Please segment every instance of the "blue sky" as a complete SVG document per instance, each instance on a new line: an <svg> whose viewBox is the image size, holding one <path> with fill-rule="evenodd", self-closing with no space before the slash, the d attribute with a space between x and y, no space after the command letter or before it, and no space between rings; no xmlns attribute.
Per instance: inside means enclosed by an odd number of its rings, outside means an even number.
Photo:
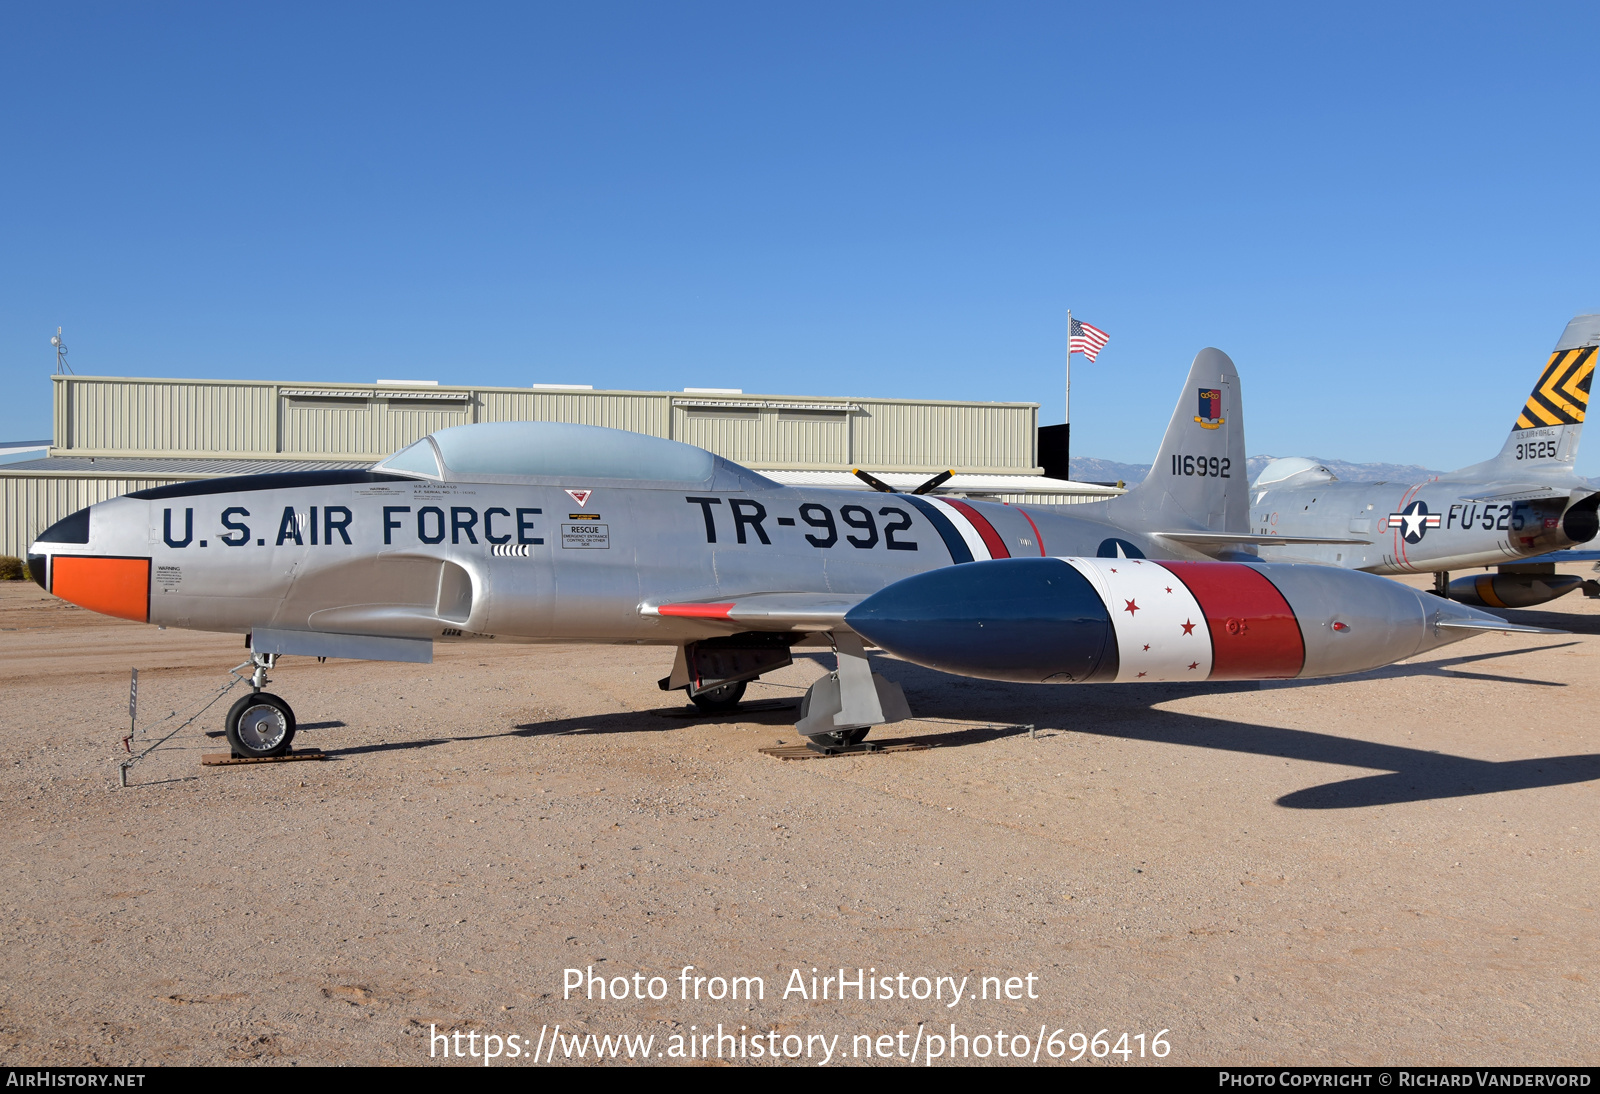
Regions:
<svg viewBox="0 0 1600 1094"><path fill-rule="evenodd" d="M1112 335L1096 365L1074 358L1074 454L1149 461L1194 352L1212 344L1232 354L1244 380L1250 451L1456 467L1493 454L1567 319L1600 308L1594 248L1597 164L1594 6L807 4L12 5L0 10L0 380L0 440L49 435L50 335L62 324L79 373L365 381L406 377L489 384L565 382L644 390L726 385L759 392L1040 401L1044 423L1060 421L1066 308ZM1600 438L1579 456L1579 472L1600 475Z"/></svg>

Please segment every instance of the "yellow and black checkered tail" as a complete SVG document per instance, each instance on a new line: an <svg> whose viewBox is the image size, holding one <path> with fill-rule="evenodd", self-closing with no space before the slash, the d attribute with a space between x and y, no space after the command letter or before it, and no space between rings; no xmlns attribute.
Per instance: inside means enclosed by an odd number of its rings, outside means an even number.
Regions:
<svg viewBox="0 0 1600 1094"><path fill-rule="evenodd" d="M1517 419L1513 430L1583 424L1589 399L1590 386L1596 362L1596 346L1584 346L1554 352Z"/></svg>

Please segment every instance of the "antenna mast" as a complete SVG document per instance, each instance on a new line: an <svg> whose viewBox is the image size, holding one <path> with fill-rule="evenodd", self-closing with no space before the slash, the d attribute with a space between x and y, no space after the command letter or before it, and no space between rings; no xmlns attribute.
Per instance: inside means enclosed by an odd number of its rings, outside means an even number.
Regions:
<svg viewBox="0 0 1600 1094"><path fill-rule="evenodd" d="M67 361L68 349L62 338L62 328L58 326L57 334L51 338L51 343L56 349L56 366L54 374L59 375L75 374Z"/></svg>

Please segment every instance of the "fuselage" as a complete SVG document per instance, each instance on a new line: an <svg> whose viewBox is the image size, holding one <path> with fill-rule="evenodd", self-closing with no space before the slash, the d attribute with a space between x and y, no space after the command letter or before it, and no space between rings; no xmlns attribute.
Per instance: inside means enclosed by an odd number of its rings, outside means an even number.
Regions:
<svg viewBox="0 0 1600 1094"><path fill-rule="evenodd" d="M1212 561L1173 535L1195 535L1198 518L1167 490L1054 509L950 497L786 487L701 449L624 431L551 423L495 423L442 429L367 471L307 472L174 484L95 504L45 530L28 554L33 577L58 596L99 612L163 626L249 634L258 670L281 654L429 661L434 640L654 643L682 647L668 684L700 688L707 679L743 680L787 659L787 646L813 633L830 635L855 683L838 685L838 713L816 726L867 726L886 719L880 703L859 698L873 683L850 619L863 619L885 648L918 647L915 658L984 675L1013 672L1047 681L1279 678L1360 671L1435 647L1501 621L1375 577L1321 567ZM710 639L743 653L701 664ZM933 653L917 644L925 624L942 637Z"/></svg>
<svg viewBox="0 0 1600 1094"><path fill-rule="evenodd" d="M1251 495L1251 532L1264 536L1323 536L1370 540L1369 544L1286 545L1281 548L1264 542L1258 550L1263 560L1302 560L1384 574L1413 573L1505 564L1571 546L1593 535L1593 530L1572 528L1563 518L1573 498L1569 490L1527 484L1438 480L1421 483L1363 483L1322 480L1304 485L1290 481L1259 487Z"/></svg>
<svg viewBox="0 0 1600 1094"><path fill-rule="evenodd" d="M1099 520L1041 507L871 492L785 487L718 460L718 483L608 486L604 480L576 477L559 485L424 479L382 472L330 472L179 484L103 502L47 533L35 547L35 564L51 591L97 610L163 626L244 633L258 627L418 638L676 643L718 629L704 621L641 615L641 605L767 592L868 594L908 575L961 562L994 558L1131 553L1154 558L1203 558ZM1071 506L1104 517L1104 505Z"/></svg>

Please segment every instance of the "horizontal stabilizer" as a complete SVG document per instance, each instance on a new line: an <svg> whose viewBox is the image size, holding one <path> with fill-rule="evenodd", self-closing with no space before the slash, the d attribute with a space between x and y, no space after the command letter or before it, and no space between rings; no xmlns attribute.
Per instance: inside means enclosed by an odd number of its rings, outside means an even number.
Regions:
<svg viewBox="0 0 1600 1094"><path fill-rule="evenodd" d="M1498 490L1494 493L1481 495L1463 495L1458 500L1463 503L1471 504L1516 501L1541 500L1565 498L1571 494L1569 490L1556 490L1549 487L1528 485Z"/></svg>
<svg viewBox="0 0 1600 1094"><path fill-rule="evenodd" d="M1244 544L1296 544L1369 545L1373 542L1367 539L1328 537L1306 537L1250 534L1246 533L1159 532L1155 534L1163 538L1198 547L1239 545Z"/></svg>

